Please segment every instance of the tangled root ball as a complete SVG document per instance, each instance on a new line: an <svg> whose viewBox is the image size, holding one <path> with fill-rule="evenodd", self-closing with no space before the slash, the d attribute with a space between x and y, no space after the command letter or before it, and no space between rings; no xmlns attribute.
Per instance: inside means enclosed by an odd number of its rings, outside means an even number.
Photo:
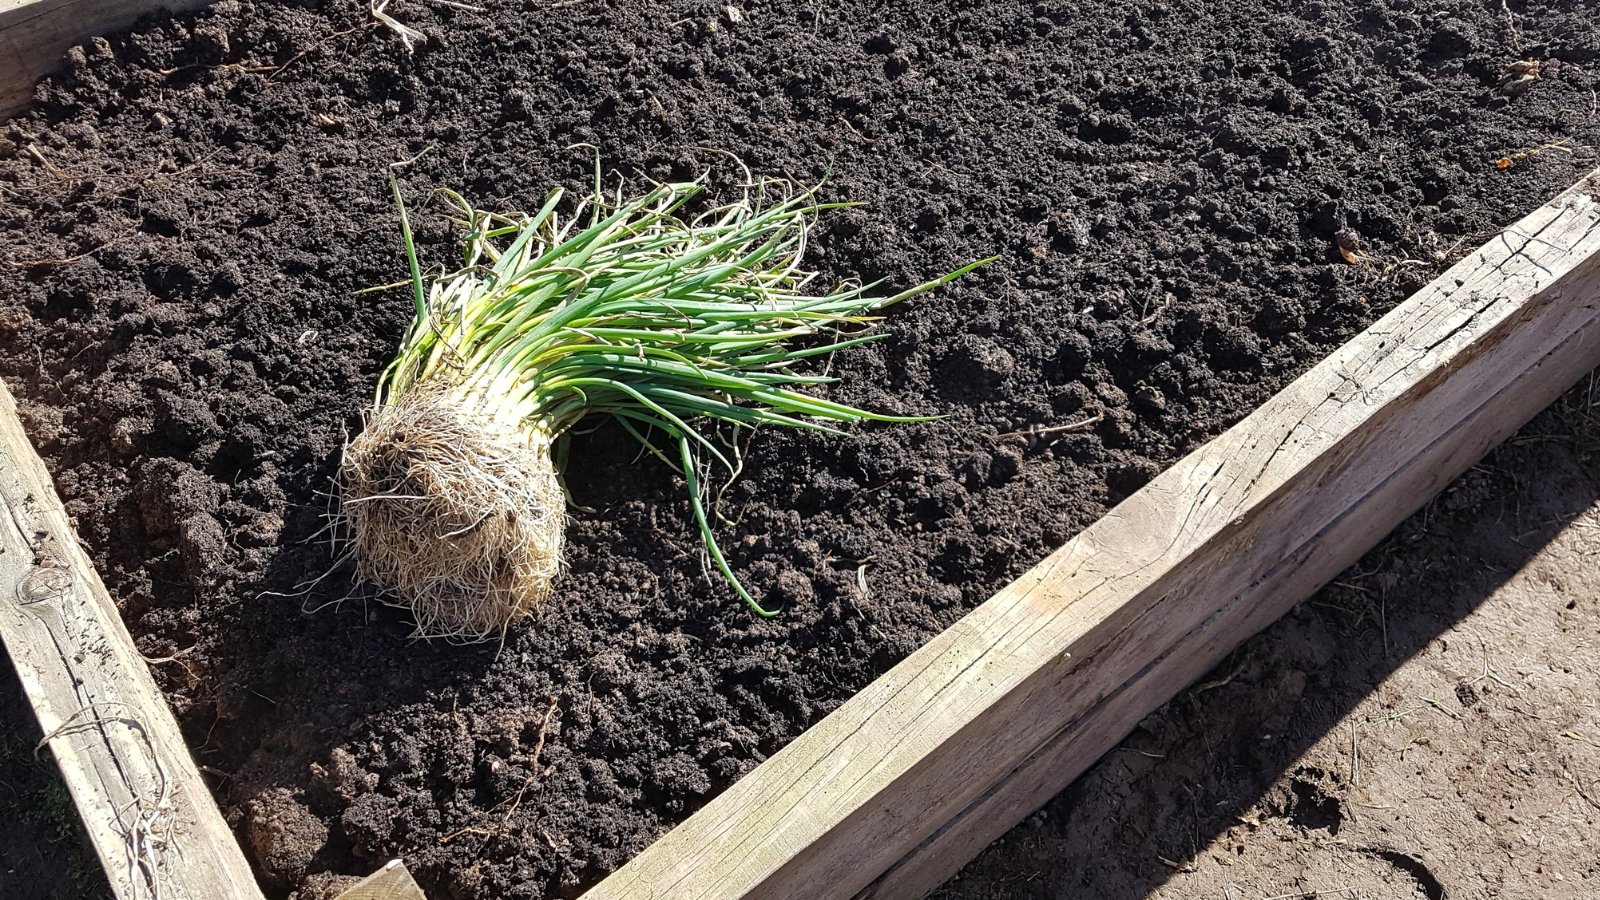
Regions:
<svg viewBox="0 0 1600 900"><path fill-rule="evenodd" d="M469 641L485 640L501 634L510 622L533 611L547 599L560 566L565 518L565 498L555 472L548 438L529 435L520 422L509 422L448 391L417 387L383 408L346 450L341 467L342 514L360 578L373 582L414 613L418 635Z"/></svg>

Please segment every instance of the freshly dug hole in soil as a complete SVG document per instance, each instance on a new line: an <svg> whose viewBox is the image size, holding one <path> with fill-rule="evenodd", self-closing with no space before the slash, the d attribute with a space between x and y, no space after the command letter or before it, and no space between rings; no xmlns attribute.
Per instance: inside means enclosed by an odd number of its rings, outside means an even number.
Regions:
<svg viewBox="0 0 1600 900"><path fill-rule="evenodd" d="M1517 7L1511 29L1496 4L1381 2L1235 5L1222 21L1203 3L838 6L590 3L481 13L411 4L389 10L431 37L411 55L359 5L223 4L82 48L7 132L0 172L5 254L0 372L22 397L29 427L128 621L158 675L272 893L311 895L400 854L440 897L532 897L576 895L1187 450L1224 427L1463 252L1594 166L1595 2ZM891 315L892 340L833 359L837 399L889 411L951 413L939 424L863 429L850 440L767 432L749 442L742 479L724 497L724 541L748 581L788 607L782 619L759 623L704 570L678 482L609 427L577 443L569 483L580 503L555 604L494 648L409 643L401 615L365 601L342 571L298 592L331 564L319 535L333 467L409 314L405 294L353 296L404 271L383 167L402 158L412 194L452 186L483 206L532 206L556 182L581 191L590 159L584 141L626 172L688 178L733 151L756 171L828 179L827 194L869 204L826 219L813 249L825 269L906 284L990 252L1005 261ZM1543 77L1513 98L1497 87L1506 64L1526 53L1544 60ZM450 229L421 213L428 259L450 258ZM1333 235L1346 226L1361 234L1365 263L1340 260ZM1028 431L1099 416L1089 430L1030 436ZM1570 140L1500 171L1494 158Z"/></svg>

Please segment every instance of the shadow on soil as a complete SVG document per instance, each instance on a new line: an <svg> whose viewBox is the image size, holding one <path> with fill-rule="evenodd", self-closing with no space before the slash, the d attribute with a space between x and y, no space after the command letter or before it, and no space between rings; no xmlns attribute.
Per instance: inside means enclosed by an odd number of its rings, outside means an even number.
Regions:
<svg viewBox="0 0 1600 900"><path fill-rule="evenodd" d="M1212 672L1153 714L1082 777L991 846L934 895L940 898L1144 898L1187 870L1229 829L1259 817L1281 819L1303 847L1336 840L1352 809L1343 799L1349 774L1308 764L1305 755L1392 674L1467 617L1600 498L1600 430L1596 424L1592 375L1412 517L1350 569L1284 618L1247 642ZM1434 871L1416 855L1382 848L1370 855L1394 868L1389 882L1411 888L1409 896L1442 898L1451 873ZM1469 681L1460 681L1454 693L1435 698L1452 718L1479 700ZM1473 668L1496 653L1496 646L1468 646L1456 651ZM1232 897L1256 896L1239 889Z"/></svg>

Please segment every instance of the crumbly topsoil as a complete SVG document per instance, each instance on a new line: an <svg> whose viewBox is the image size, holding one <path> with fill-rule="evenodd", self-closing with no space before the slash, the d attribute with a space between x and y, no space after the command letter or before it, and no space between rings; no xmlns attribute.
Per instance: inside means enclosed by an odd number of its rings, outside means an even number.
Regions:
<svg viewBox="0 0 1600 900"><path fill-rule="evenodd" d="M530 898L576 895L1197 443L1214 434L1468 249L1594 166L1598 7L1592 2L1132 3L548 3L472 9L402 0L387 12L428 37L410 51L360 3L223 3L83 46L0 141L0 367L83 535L166 691L271 894L313 896L401 854L436 896ZM411 643L403 615L372 602L331 559L323 538L331 476L410 310L403 291L355 295L404 274L385 166L403 159L429 261L450 259L450 228L421 202L429 188L452 187L484 207L534 205L554 183L582 190L594 152L628 176L687 178L735 153L755 171L827 180L826 194L867 204L826 219L813 248L823 269L905 285L991 252L1005 259L951 288L893 311L889 340L833 359L838 399L894 412L949 413L938 423L862 429L850 439L766 432L747 442L742 479L723 495L724 541L745 578L788 612L761 623L705 571L678 482L610 427L577 441L567 483L578 503L556 603L493 647ZM1539 78L1502 87L1508 63L1540 59ZM1337 252L1342 229L1356 235L1356 262Z"/></svg>

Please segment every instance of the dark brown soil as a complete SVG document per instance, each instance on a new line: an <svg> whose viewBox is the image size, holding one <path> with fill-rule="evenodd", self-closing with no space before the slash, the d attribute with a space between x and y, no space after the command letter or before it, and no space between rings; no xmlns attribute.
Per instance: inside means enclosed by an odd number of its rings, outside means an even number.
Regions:
<svg viewBox="0 0 1600 900"><path fill-rule="evenodd" d="M1592 2L1512 5L1414 2L1187 4L728 5L707 2L534 4L487 13L410 1L388 11L430 37L411 54L360 3L223 3L78 49L1 142L0 368L142 650L152 658L199 757L273 894L312 895L401 854L437 896L527 898L576 895L1195 444L1217 432L1461 253L1594 166L1598 7ZM939 423L864 429L849 439L763 432L750 443L723 537L746 578L787 611L760 623L704 571L678 482L609 428L577 443L569 483L579 503L559 603L493 648L413 643L401 614L367 601L342 570L303 590L332 564L321 534L333 464L408 316L403 292L356 296L403 273L385 165L408 158L407 189L457 188L481 205L529 206L553 183L581 189L592 157L582 142L625 175L690 177L732 151L757 171L828 179L828 194L867 202L826 222L814 257L827 271L906 284L990 252L1006 258L951 289L895 311L889 341L834 359L838 398L891 411L950 413ZM450 234L438 217L420 213L427 259L448 259ZM1505 66L1525 55L1542 61L1541 78L1506 90ZM1355 264L1335 249L1342 228L1359 235ZM1022 434L1099 415L1088 431Z"/></svg>

